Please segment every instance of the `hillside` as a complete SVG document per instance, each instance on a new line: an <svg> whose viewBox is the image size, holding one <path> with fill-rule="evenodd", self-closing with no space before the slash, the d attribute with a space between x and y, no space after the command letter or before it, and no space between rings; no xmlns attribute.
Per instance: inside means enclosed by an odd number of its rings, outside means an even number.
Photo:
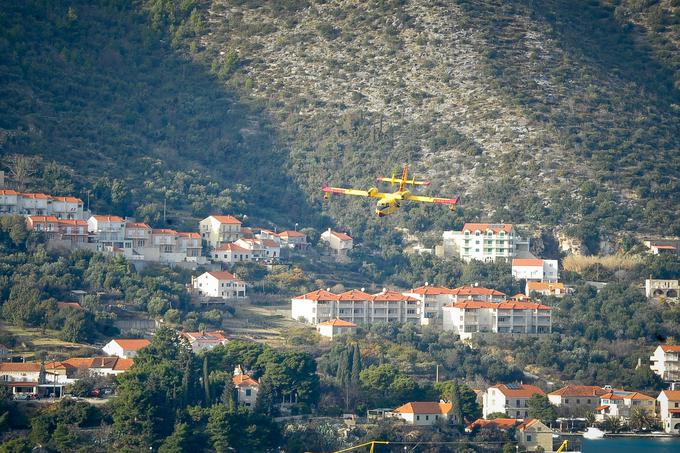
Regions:
<svg viewBox="0 0 680 453"><path fill-rule="evenodd" d="M170 1L148 0L135 2L64 2L45 11L39 2L26 2L3 11L2 48L13 57L2 63L2 99L0 109L3 153L29 152L62 162L91 176L107 174L127 182L138 213L170 196L182 216L198 216L215 208L287 218L306 216L309 223L321 225L326 220L310 213L321 206L320 184L371 186L376 174L393 172L404 162L412 163L416 174L434 180L429 193L462 195L464 208L454 215L435 206L411 206L399 217L379 221L369 215L370 200L333 199L321 209L340 225L360 234L380 231L383 224L417 230L450 228L472 219L569 226L569 232L595 245L598 235L626 230L680 234L678 195L680 170L680 99L677 55L679 7L676 2L518 0L500 3L491 1L306 1L218 0Z"/></svg>

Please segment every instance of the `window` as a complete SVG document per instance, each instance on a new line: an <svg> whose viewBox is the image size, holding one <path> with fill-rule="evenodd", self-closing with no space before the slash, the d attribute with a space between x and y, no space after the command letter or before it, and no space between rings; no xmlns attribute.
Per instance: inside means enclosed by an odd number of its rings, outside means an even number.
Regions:
<svg viewBox="0 0 680 453"><path fill-rule="evenodd" d="M532 436L529 434L526 435L526 440L527 442L531 442L532 440Z"/></svg>
<svg viewBox="0 0 680 453"><path fill-rule="evenodd" d="M252 390L250 389L246 389L245 391L245 395L247 396L251 396L252 392Z"/></svg>
<svg viewBox="0 0 680 453"><path fill-rule="evenodd" d="M420 415L417 415L416 418L419 422L420 419Z"/></svg>
<svg viewBox="0 0 680 453"><path fill-rule="evenodd" d="M580 399L577 399L576 402L577 405L580 405Z"/></svg>
<svg viewBox="0 0 680 453"><path fill-rule="evenodd" d="M426 415L425 417L426 421L429 421L429 415Z"/></svg>
<svg viewBox="0 0 680 453"><path fill-rule="evenodd" d="M567 404L569 403L569 399L565 399L564 403L565 401L565 404Z"/></svg>
<svg viewBox="0 0 680 453"><path fill-rule="evenodd" d="M587 399L587 403L590 404L591 404L591 399Z"/></svg>

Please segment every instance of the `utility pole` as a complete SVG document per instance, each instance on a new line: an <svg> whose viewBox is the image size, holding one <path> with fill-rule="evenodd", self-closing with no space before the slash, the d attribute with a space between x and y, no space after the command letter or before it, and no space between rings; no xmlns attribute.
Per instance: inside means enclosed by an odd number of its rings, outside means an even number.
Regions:
<svg viewBox="0 0 680 453"><path fill-rule="evenodd" d="M163 220L165 226L166 223L166 213L167 201L167 197L168 196L164 195L163 216Z"/></svg>
<svg viewBox="0 0 680 453"><path fill-rule="evenodd" d="M437 363L436 368L436 377L435 382L438 383L439 381L439 366Z"/></svg>

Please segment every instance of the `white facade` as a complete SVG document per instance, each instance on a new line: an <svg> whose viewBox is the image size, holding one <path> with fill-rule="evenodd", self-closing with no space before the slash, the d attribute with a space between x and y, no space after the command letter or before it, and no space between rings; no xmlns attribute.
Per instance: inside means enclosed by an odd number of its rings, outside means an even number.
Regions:
<svg viewBox="0 0 680 453"><path fill-rule="evenodd" d="M356 324L338 319L326 321L319 323L316 327L318 333L322 336L328 338L332 340L336 336L345 334L347 335L351 335L356 333L357 326Z"/></svg>
<svg viewBox="0 0 680 453"><path fill-rule="evenodd" d="M212 215L199 222L199 230L202 240L206 242L212 249L224 244L236 241L241 238L241 222L233 216L225 215Z"/></svg>
<svg viewBox="0 0 680 453"><path fill-rule="evenodd" d="M38 193L22 193L7 189L2 189L0 192L0 215L49 216L53 216L59 219L67 219L84 220L83 201L74 197L66 197L54 196Z"/></svg>
<svg viewBox="0 0 680 453"><path fill-rule="evenodd" d="M507 301L498 303L474 300L454 303L443 307L443 330L452 331L457 334L463 339L469 339L479 333L547 334L551 332L551 308L538 303Z"/></svg>
<svg viewBox="0 0 680 453"><path fill-rule="evenodd" d="M255 407L259 390L259 382L255 379L248 375L243 373L240 366L237 366L234 371L234 375L232 380L237 392L236 397L238 404L247 408L252 411Z"/></svg>
<svg viewBox="0 0 680 453"><path fill-rule="evenodd" d="M483 417L486 418L489 414L496 413L503 413L512 418L528 418L528 400L535 394L546 395L541 389L535 386L526 384L498 384L487 389L483 396Z"/></svg>
<svg viewBox="0 0 680 453"><path fill-rule="evenodd" d="M420 317L418 310L420 302L416 299L394 291L385 291L373 295L357 290L348 291L339 295L327 291L319 290L292 299L292 318L315 325L322 322L334 319L339 319L357 324L371 324L383 322L408 322L419 323Z"/></svg>
<svg viewBox="0 0 680 453"><path fill-rule="evenodd" d="M559 278L558 269L558 260L529 259L516 258L512 260L512 277L518 280L527 280L547 282L557 282Z"/></svg>
<svg viewBox="0 0 680 453"><path fill-rule="evenodd" d="M134 358L137 354L139 350L149 345L151 341L144 339L113 339L101 349L108 355L123 358Z"/></svg>
<svg viewBox="0 0 680 453"><path fill-rule="evenodd" d="M214 331L210 332L183 332L182 336L187 339L194 353L197 354L203 351L212 349L220 345L225 345L228 341L223 331Z"/></svg>
<svg viewBox="0 0 680 453"><path fill-rule="evenodd" d="M517 257L531 257L528 240L523 240L516 232L512 224L471 224L465 224L462 231L444 231L443 236L443 248L444 256L457 256L465 262L476 260L485 262L502 261L508 261Z"/></svg>
<svg viewBox="0 0 680 453"><path fill-rule="evenodd" d="M431 286L426 283L424 286L412 289L403 293L404 295L420 300L420 325L442 325L442 308L454 300L454 296L451 289L443 287Z"/></svg>
<svg viewBox="0 0 680 453"><path fill-rule="evenodd" d="M227 299L242 299L246 298L246 284L235 277L237 276L227 272L218 272L207 272L195 278L192 278L192 285L199 295L207 297Z"/></svg>
<svg viewBox="0 0 680 453"><path fill-rule="evenodd" d="M239 246L234 243L227 243L219 246L212 251L211 257L213 261L222 262L222 263L231 264L242 262L247 262L252 260L252 256L250 250Z"/></svg>
<svg viewBox="0 0 680 453"><path fill-rule="evenodd" d="M649 279L645 279L645 294L647 298L678 300L680 296L680 280L671 280Z"/></svg>
<svg viewBox="0 0 680 453"><path fill-rule="evenodd" d="M653 372L660 376L664 381L680 381L680 345L659 345L655 350L653 355L650 358L651 363L650 368Z"/></svg>
<svg viewBox="0 0 680 453"><path fill-rule="evenodd" d="M353 239L348 235L344 233L336 232L329 228L329 229L321 234L320 240L327 243L330 249L339 255L346 255L353 247Z"/></svg>
<svg viewBox="0 0 680 453"><path fill-rule="evenodd" d="M625 421L629 420L632 410L635 408L643 409L652 415L655 413L655 399L647 395L637 392L629 392L621 390L610 390L610 392L600 397L600 406L597 407L595 415L597 421L602 421L607 417L620 417Z"/></svg>
<svg viewBox="0 0 680 453"><path fill-rule="evenodd" d="M239 239L234 244L248 251L252 260L277 260L280 256L280 246L277 241L270 239Z"/></svg>
<svg viewBox="0 0 680 453"><path fill-rule="evenodd" d="M663 390L657 398L657 403L659 410L660 419L665 432L675 434L680 434L680 390Z"/></svg>
<svg viewBox="0 0 680 453"><path fill-rule="evenodd" d="M408 424L416 426L430 426L442 422L448 421L452 408L452 403L434 402L411 402L403 405L393 411L395 416L403 420Z"/></svg>
<svg viewBox="0 0 680 453"><path fill-rule="evenodd" d="M126 247L125 240L125 226L126 222L123 218L116 216L111 216L95 215L88 218L88 231L93 234L94 240L104 246L115 247L120 249L131 248L131 244Z"/></svg>
<svg viewBox="0 0 680 453"><path fill-rule="evenodd" d="M558 407L568 408L573 411L572 415L585 409L591 411L600 405L600 396L609 392L609 390L596 386L569 385L548 394L548 398L551 403Z"/></svg>

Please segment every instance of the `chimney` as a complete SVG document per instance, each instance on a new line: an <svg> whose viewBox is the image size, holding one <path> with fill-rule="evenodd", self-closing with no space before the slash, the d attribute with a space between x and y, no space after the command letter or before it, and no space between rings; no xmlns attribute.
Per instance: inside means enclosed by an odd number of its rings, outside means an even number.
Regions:
<svg viewBox="0 0 680 453"><path fill-rule="evenodd" d="M327 288L326 290L327 292L331 292L331 288Z"/></svg>
<svg viewBox="0 0 680 453"><path fill-rule="evenodd" d="M426 281L425 284L425 286L429 286L429 282Z"/></svg>
<svg viewBox="0 0 680 453"><path fill-rule="evenodd" d="M387 288L384 287L382 290L382 293L386 293L387 292Z"/></svg>
<svg viewBox="0 0 680 453"><path fill-rule="evenodd" d="M363 286L361 289L361 292L365 292L365 288Z"/></svg>

